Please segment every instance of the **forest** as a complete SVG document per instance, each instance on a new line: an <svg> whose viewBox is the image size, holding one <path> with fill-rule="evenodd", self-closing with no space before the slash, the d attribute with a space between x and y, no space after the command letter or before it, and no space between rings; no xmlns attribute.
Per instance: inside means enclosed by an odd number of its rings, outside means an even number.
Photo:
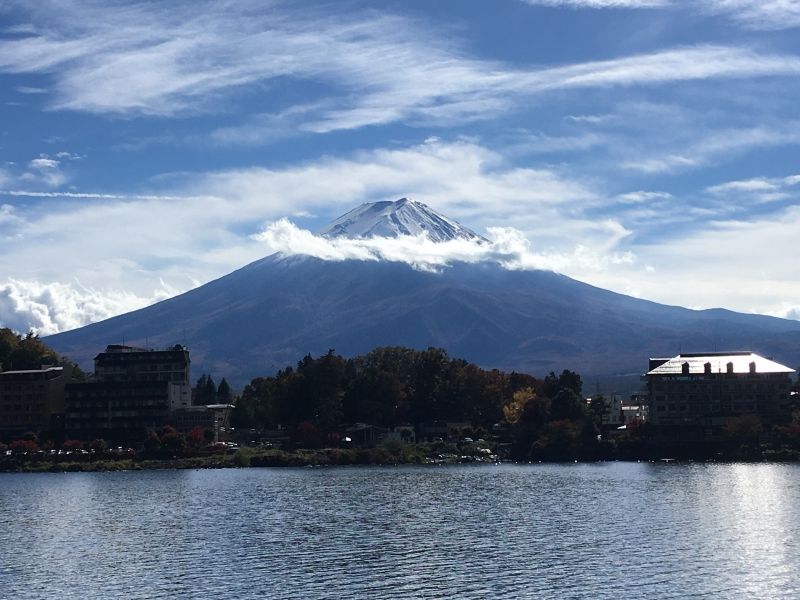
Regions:
<svg viewBox="0 0 800 600"><path fill-rule="evenodd" d="M291 432L301 433L304 444L311 446L329 444L342 437L343 425L359 422L384 427L408 424L415 426L438 422L470 423L474 435L500 437L507 440L513 455L524 458L554 455L571 457L596 455L600 450L597 436L605 404L601 397L585 404L582 394L582 381L578 374L568 370L538 378L527 374L483 369L462 359L451 358L445 350L433 347L422 351L397 347L383 347L353 358L344 358L332 350L317 358L306 356L294 367L288 367L272 377L258 377L244 388L232 415L231 423L235 428L274 429L280 426Z"/></svg>

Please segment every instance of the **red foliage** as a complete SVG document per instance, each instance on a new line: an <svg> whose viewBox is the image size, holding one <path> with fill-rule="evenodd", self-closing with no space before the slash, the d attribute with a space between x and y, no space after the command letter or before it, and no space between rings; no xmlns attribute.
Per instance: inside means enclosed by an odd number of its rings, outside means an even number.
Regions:
<svg viewBox="0 0 800 600"><path fill-rule="evenodd" d="M193 447L199 447L205 445L206 441L203 427L196 426L186 434L186 440L189 445Z"/></svg>
<svg viewBox="0 0 800 600"><path fill-rule="evenodd" d="M80 450L84 448L84 444L81 440L67 439L62 444L62 450L67 451L73 451Z"/></svg>
<svg viewBox="0 0 800 600"><path fill-rule="evenodd" d="M31 440L15 440L9 445L9 449L15 454L30 454L35 453L39 451L39 447L37 443Z"/></svg>

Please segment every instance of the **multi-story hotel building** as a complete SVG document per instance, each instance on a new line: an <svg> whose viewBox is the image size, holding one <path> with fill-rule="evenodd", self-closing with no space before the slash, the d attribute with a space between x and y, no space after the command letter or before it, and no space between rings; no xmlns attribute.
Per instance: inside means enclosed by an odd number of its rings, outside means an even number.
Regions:
<svg viewBox="0 0 800 600"><path fill-rule="evenodd" d="M789 400L794 370L771 360L750 352L680 354L671 358L652 358L646 376L648 388L649 420L656 425L667 426L702 427L709 433L713 433L732 417L755 414L767 426L788 420L790 416Z"/></svg>

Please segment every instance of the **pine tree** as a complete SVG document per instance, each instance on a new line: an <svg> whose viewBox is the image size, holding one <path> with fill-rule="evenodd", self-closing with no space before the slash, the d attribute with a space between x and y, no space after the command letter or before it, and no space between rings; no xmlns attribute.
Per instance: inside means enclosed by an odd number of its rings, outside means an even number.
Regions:
<svg viewBox="0 0 800 600"><path fill-rule="evenodd" d="M197 381L194 392L194 405L203 405L214 404L216 401L217 391L216 386L211 376L204 373Z"/></svg>
<svg viewBox="0 0 800 600"><path fill-rule="evenodd" d="M220 383L216 391L216 402L220 404L230 404L232 399L231 389L228 383L224 377Z"/></svg>

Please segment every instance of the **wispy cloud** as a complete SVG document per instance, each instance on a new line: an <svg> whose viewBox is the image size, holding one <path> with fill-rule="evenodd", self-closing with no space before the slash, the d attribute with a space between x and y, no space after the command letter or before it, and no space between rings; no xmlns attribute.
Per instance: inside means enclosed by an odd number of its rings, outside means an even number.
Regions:
<svg viewBox="0 0 800 600"><path fill-rule="evenodd" d="M743 129L725 129L708 132L702 139L693 142L678 151L649 155L622 163L623 168L648 174L667 173L691 169L718 163L755 148L766 148L800 144L800 123L789 122L780 127L761 126Z"/></svg>
<svg viewBox="0 0 800 600"><path fill-rule="evenodd" d="M800 176L795 175L786 177L774 178L759 177L743 180L731 181L707 187L705 191L711 195L720 197L729 201L733 199L740 199L751 200L758 203L776 202L793 196L800 196Z"/></svg>
<svg viewBox="0 0 800 600"><path fill-rule="evenodd" d="M706 308L726 305L735 294L735 308L742 311L791 316L787 309L797 305L797 299L800 294L800 270L796 261L783 259L796 255L797 233L800 229L800 207L790 206L773 215L741 221L710 222L705 227L682 235L678 243L660 242L637 247L637 255L641 262L655 266L653 273L638 273L635 279L645 297L668 303L687 304L685 298L693 298L693 304ZM668 286L663 285L663 281L670 281ZM696 268L701 264L708 268Z"/></svg>
<svg viewBox="0 0 800 600"><path fill-rule="evenodd" d="M564 8L582 8L605 9L632 8L655 8L669 6L672 0L522 0L524 3L537 6L542 6Z"/></svg>
<svg viewBox="0 0 800 600"><path fill-rule="evenodd" d="M668 200L673 197L671 193L660 191L647 191L639 190L618 195L616 198L623 203L640 203L652 201L659 201Z"/></svg>
<svg viewBox="0 0 800 600"><path fill-rule="evenodd" d="M65 168L70 162L79 161L86 157L63 150L53 155L43 153L21 165L14 163L6 163L5 167L0 168L0 196L9 196L54 197L68 193L53 190L63 186L71 180L70 168ZM11 188L17 186L24 186L29 191L2 188ZM42 191L43 187L49 191Z"/></svg>
<svg viewBox="0 0 800 600"><path fill-rule="evenodd" d="M613 115L566 115L563 120L576 123L585 123L593 125L604 124L616 119Z"/></svg>
<svg viewBox="0 0 800 600"><path fill-rule="evenodd" d="M795 0L627 0L520 0L525 3L534 6L576 9L674 9L709 15L722 15L744 28L756 30L781 30L800 26L800 4Z"/></svg>
<svg viewBox="0 0 800 600"><path fill-rule="evenodd" d="M800 27L800 3L795 0L709 0L707 4L699 7L710 12L729 16L735 22L749 29L760 30L779 30Z"/></svg>
<svg viewBox="0 0 800 600"><path fill-rule="evenodd" d="M270 98L276 109L261 116L254 124L258 134L236 127L219 129L215 135L223 139L269 139L272 131L299 130L320 133L401 121L438 126L479 119L525 105L525 99L557 90L650 85L684 81L799 74L800 58L790 54L763 53L744 47L699 45L550 68L522 68L492 61L469 58L457 42L427 30L418 22L400 16L363 12L343 16L309 10L291 14L278 4L265 11L239 4L179 4L160 9L156 6L54 3L32 13L37 33L21 38L0 41L0 72L48 74L53 83L52 108L111 114L179 116L200 111L223 111L245 86L269 84L284 78L314 82L325 89L317 101L285 106Z"/></svg>
<svg viewBox="0 0 800 600"><path fill-rule="evenodd" d="M61 161L51 158L43 154L38 157L29 161L26 171L19 176L19 180L23 182L33 182L51 188L55 188L59 187L68 181L68 175L61 170Z"/></svg>
<svg viewBox="0 0 800 600"><path fill-rule="evenodd" d="M12 189L4 190L0 189L0 196L40 198L57 198L80 199L105 200L136 200L140 201L149 200L176 201L208 200L214 198L210 196L163 195L151 194L112 194L81 192L72 192L64 191L46 192L30 190L16 190Z"/></svg>
<svg viewBox="0 0 800 600"><path fill-rule="evenodd" d="M35 87L25 86L17 86L13 89L16 91L23 94L42 94L47 93L47 89Z"/></svg>
<svg viewBox="0 0 800 600"><path fill-rule="evenodd" d="M18 225L22 223L22 219L16 214L16 210L12 205L8 204L0 204L0 226L9 225L9 224Z"/></svg>

